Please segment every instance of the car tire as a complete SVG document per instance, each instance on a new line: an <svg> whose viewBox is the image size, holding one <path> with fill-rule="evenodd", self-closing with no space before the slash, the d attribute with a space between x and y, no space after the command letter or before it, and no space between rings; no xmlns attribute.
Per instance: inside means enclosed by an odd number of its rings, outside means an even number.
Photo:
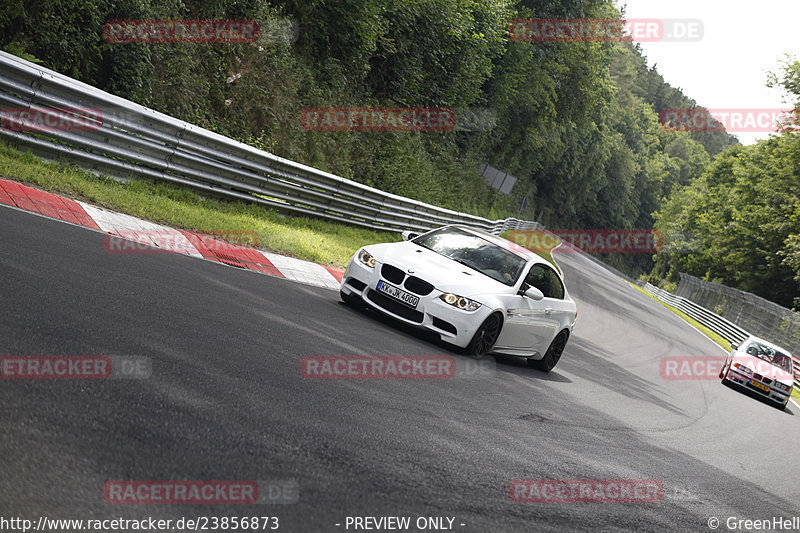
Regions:
<svg viewBox="0 0 800 533"><path fill-rule="evenodd" d="M475 333L465 350L470 355L478 357L482 357L488 353L494 345L498 338L502 327L502 316L498 313L494 313L487 317Z"/></svg>
<svg viewBox="0 0 800 533"><path fill-rule="evenodd" d="M528 359L527 361L528 365L541 371L546 372L550 372L556 365L560 359L568 339L568 335L566 331L562 331L554 339L543 357L538 360Z"/></svg>
<svg viewBox="0 0 800 533"><path fill-rule="evenodd" d="M727 378L727 374L728 376L729 369L727 365L727 360L726 362L719 374L722 384L726 384L730 382Z"/></svg>

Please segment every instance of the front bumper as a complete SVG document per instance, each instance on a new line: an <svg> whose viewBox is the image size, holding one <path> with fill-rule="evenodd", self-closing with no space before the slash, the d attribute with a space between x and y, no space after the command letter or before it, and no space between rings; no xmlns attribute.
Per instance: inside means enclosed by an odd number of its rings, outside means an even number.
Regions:
<svg viewBox="0 0 800 533"><path fill-rule="evenodd" d="M786 392L772 385L772 381L768 377L767 380L759 379L754 375L749 375L731 366L727 376L728 380L750 391L756 392L762 397L774 403L785 406L791 394L792 390ZM753 384L758 383L768 390Z"/></svg>
<svg viewBox="0 0 800 533"><path fill-rule="evenodd" d="M412 290L405 284L410 277L406 275L404 281L400 283L385 278L381 275L382 263L376 262L375 267L368 267L355 258L349 264L344 274L340 290L345 295L359 297L371 308L406 324L436 333L445 342L464 348L468 345L477 329L493 311L485 305L474 311L464 311L446 303L439 298L444 292L434 287L429 294L421 294ZM377 291L377 285L380 280L419 297L418 305L413 308L387 295ZM418 277L424 279L424 273Z"/></svg>

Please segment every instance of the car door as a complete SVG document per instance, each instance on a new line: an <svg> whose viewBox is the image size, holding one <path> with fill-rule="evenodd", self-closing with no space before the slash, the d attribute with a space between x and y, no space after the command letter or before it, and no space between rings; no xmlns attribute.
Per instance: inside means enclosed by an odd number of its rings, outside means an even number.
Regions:
<svg viewBox="0 0 800 533"><path fill-rule="evenodd" d="M523 295L513 296L508 304L503 330L497 344L500 346L520 350L543 353L558 331L564 309L564 288L559 277L552 268L544 264L533 264L525 275L521 288L536 287L544 294L544 298L538 301Z"/></svg>

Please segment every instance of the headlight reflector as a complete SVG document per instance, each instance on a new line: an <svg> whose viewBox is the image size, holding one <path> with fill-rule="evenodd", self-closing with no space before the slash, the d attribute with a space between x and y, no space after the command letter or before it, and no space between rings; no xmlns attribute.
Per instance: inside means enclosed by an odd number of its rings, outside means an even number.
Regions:
<svg viewBox="0 0 800 533"><path fill-rule="evenodd" d="M445 293L440 296L440 299L446 303L453 306L466 311L474 311L480 308L481 304L465 297L450 293Z"/></svg>
<svg viewBox="0 0 800 533"><path fill-rule="evenodd" d="M750 376L753 374L752 370L747 367L743 364L736 362L738 363L734 363L734 367L741 372Z"/></svg>
<svg viewBox="0 0 800 533"><path fill-rule="evenodd" d="M371 268L375 268L375 260L373 256L368 252L363 249L359 251L357 256L359 261L363 264Z"/></svg>

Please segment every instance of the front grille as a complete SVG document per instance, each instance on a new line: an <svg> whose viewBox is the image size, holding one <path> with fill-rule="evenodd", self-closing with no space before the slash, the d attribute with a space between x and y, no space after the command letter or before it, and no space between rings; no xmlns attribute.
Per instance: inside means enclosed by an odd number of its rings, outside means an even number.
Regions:
<svg viewBox="0 0 800 533"><path fill-rule="evenodd" d="M382 276L389 281L396 284L401 284L405 278L405 274L402 270L398 268L388 264L383 264L381 271Z"/></svg>
<svg viewBox="0 0 800 533"><path fill-rule="evenodd" d="M422 323L424 317L423 313L407 306L397 301L374 290L370 289L367 294L367 298L372 302L382 308L398 316L417 323Z"/></svg>
<svg viewBox="0 0 800 533"><path fill-rule="evenodd" d="M366 287L365 283L355 278L348 278L346 282L347 285L349 285L359 291L361 291Z"/></svg>
<svg viewBox="0 0 800 533"><path fill-rule="evenodd" d="M457 328L452 324L436 317L432 316L432 325L437 328L451 333L455 335L457 334Z"/></svg>
<svg viewBox="0 0 800 533"><path fill-rule="evenodd" d="M414 276L411 276L406 280L404 285L406 289L416 294L423 296L430 294L433 290L434 286L428 282Z"/></svg>

